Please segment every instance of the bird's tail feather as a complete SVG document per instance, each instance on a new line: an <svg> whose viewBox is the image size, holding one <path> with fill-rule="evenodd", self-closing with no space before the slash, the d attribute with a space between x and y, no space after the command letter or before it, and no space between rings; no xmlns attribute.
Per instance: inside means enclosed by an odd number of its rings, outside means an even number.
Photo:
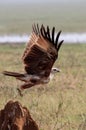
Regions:
<svg viewBox="0 0 86 130"><path fill-rule="evenodd" d="M15 72L3 71L3 74L7 76L12 76L17 78L20 77L24 77L24 74L17 73Z"/></svg>

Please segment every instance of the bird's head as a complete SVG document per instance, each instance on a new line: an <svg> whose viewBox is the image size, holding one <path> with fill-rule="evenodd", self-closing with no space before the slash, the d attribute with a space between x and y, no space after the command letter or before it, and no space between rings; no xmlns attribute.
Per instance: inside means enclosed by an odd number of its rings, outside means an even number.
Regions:
<svg viewBox="0 0 86 130"><path fill-rule="evenodd" d="M57 68L52 68L50 75L50 79L53 79L54 75L58 72L62 71L61 70Z"/></svg>
<svg viewBox="0 0 86 130"><path fill-rule="evenodd" d="M58 72L61 72L61 70L57 68L52 68L51 73L54 74Z"/></svg>

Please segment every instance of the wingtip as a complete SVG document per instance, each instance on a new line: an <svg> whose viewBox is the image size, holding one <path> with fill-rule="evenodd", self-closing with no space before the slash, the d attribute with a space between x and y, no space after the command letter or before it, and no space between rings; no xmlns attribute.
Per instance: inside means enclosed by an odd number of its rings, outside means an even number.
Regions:
<svg viewBox="0 0 86 130"><path fill-rule="evenodd" d="M55 27L53 27L52 30L52 43L55 44L54 39L55 41Z"/></svg>
<svg viewBox="0 0 86 130"><path fill-rule="evenodd" d="M60 43L59 40L60 35L62 32L62 30L61 30L56 34L58 35L56 35L55 28L54 26L51 30L51 32L49 26L47 25L46 29L45 27L42 23L40 29L38 23L36 25L35 22L32 26L33 32L35 32L35 34L40 36L41 35L50 42L54 45L57 50L58 51L61 45L64 41L63 39ZM56 37L55 39L55 34L56 36Z"/></svg>
<svg viewBox="0 0 86 130"><path fill-rule="evenodd" d="M38 23L37 24L33 23L32 26L32 31L37 35L41 34L40 33L40 31Z"/></svg>
<svg viewBox="0 0 86 130"><path fill-rule="evenodd" d="M61 46L64 41L63 39L62 42L61 40L57 47L57 50L58 52Z"/></svg>

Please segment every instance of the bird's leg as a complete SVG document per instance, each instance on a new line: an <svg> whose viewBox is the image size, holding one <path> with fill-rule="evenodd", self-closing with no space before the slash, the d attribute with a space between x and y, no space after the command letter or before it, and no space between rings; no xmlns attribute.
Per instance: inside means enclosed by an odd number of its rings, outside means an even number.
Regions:
<svg viewBox="0 0 86 130"><path fill-rule="evenodd" d="M30 82L27 82L20 86L20 88L17 88L18 92L21 97L23 97L23 95L22 90L25 89L29 88L35 85L35 84L29 81Z"/></svg>
<svg viewBox="0 0 86 130"><path fill-rule="evenodd" d="M26 83L22 85L21 84L21 89L24 89L29 88L35 85L35 84L31 82L28 82Z"/></svg>
<svg viewBox="0 0 86 130"><path fill-rule="evenodd" d="M23 97L23 94L21 89L19 88L17 88L17 90L20 96Z"/></svg>
<svg viewBox="0 0 86 130"><path fill-rule="evenodd" d="M19 88L18 91L20 94L21 96L21 90L32 87L32 86L42 83L41 81L40 83L40 77L35 75L27 75L24 77L20 77L16 78L18 79L25 82L22 86L21 84L20 90Z"/></svg>
<svg viewBox="0 0 86 130"><path fill-rule="evenodd" d="M30 77L28 81L25 80L26 83L25 84L21 85L21 89L24 89L29 88L40 83L40 78L36 76L32 76L31 79Z"/></svg>

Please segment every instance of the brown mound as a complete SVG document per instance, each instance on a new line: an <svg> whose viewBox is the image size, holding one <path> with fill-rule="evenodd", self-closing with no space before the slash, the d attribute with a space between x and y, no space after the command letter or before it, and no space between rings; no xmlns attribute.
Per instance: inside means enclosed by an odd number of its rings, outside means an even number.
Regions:
<svg viewBox="0 0 86 130"><path fill-rule="evenodd" d="M36 123L32 118L27 108L26 107L22 107L22 106L18 101L14 102L13 101L9 101L5 106L3 110L0 111L0 130L39 130L37 125Z"/></svg>

